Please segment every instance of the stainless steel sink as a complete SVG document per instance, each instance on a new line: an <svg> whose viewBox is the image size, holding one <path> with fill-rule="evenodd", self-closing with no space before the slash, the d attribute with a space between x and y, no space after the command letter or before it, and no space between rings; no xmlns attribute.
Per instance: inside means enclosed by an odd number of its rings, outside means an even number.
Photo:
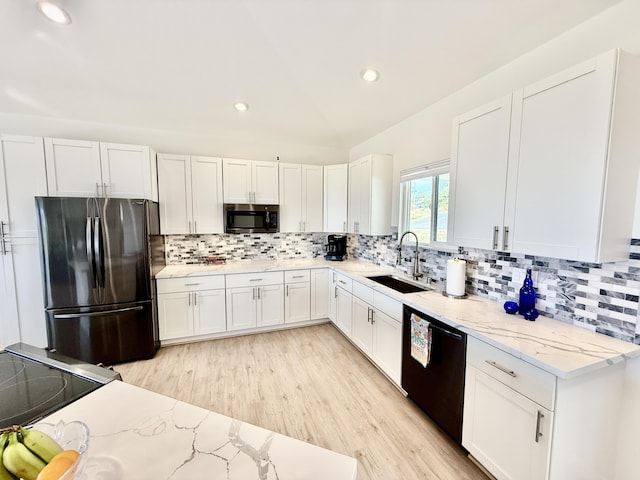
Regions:
<svg viewBox="0 0 640 480"><path fill-rule="evenodd" d="M394 275L379 275L375 276L365 277L375 282L379 283L400 293L410 293L433 290L431 287L406 280Z"/></svg>

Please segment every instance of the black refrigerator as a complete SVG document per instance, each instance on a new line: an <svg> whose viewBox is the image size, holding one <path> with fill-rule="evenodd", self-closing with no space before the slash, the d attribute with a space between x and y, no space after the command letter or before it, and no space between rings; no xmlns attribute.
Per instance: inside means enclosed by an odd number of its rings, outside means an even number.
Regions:
<svg viewBox="0 0 640 480"><path fill-rule="evenodd" d="M159 234L159 216L157 203L145 200L106 198L51 197L35 197L41 253L48 346L61 354L95 364L110 364L152 357L159 347L154 275L165 265L163 239Z"/></svg>

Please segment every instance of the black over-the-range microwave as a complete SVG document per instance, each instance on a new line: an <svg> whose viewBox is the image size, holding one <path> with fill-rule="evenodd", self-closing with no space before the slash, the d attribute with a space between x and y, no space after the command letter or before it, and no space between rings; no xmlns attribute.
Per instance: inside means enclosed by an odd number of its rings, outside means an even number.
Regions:
<svg viewBox="0 0 640 480"><path fill-rule="evenodd" d="M225 233L277 233L279 230L278 218L279 214L279 205L239 204L224 204L224 221Z"/></svg>

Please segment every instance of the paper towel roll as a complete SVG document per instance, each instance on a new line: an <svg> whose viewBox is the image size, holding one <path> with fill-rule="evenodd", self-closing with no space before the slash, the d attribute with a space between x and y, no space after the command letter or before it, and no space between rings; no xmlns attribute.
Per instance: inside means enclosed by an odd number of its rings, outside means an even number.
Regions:
<svg viewBox="0 0 640 480"><path fill-rule="evenodd" d="M461 296L465 294L466 268L466 261L459 259L451 259L447 261L446 293L451 296Z"/></svg>

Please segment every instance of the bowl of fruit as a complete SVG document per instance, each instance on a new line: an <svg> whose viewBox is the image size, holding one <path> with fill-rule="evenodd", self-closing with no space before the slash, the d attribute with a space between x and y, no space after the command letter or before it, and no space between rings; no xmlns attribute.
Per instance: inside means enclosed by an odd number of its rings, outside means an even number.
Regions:
<svg viewBox="0 0 640 480"><path fill-rule="evenodd" d="M85 424L79 421L65 422L61 421L56 424L42 422L28 427L15 426L3 428L0 435L0 452L2 459L0 466L0 480L20 478L24 480L72 480L81 472L85 455L89 445L89 429Z"/></svg>

